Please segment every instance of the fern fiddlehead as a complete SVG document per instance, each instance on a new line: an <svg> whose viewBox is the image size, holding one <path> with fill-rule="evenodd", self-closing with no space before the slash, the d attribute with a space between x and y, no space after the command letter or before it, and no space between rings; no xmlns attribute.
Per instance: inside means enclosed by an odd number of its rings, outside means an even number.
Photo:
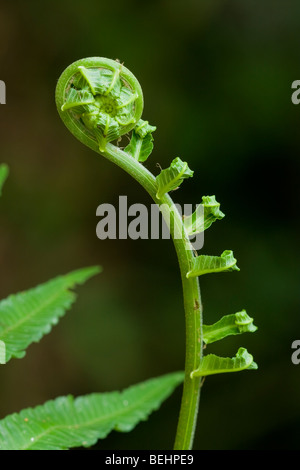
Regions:
<svg viewBox="0 0 300 470"><path fill-rule="evenodd" d="M232 265L224 261L224 254L233 258L232 252L226 251L221 257L196 257L188 236L207 229L214 220L220 219L225 215L219 211L219 205L213 196L203 197L204 212L208 221L200 223L192 217L185 223L176 208L168 192L177 188L185 178L193 177L193 173L186 162L182 162L179 158L174 159L169 169L164 170L156 177L141 164L149 157L153 147L152 133L156 128L141 119L143 108L143 94L139 83L132 73L117 61L95 57L80 60L72 64L64 71L59 79L56 90L56 102L58 111L64 123L78 140L123 169L142 185L159 207L164 206L163 215L168 222L176 251L181 274L186 324L186 350L184 387L174 449L187 450L192 448L199 404L201 376L222 372L225 366L234 370L256 367L249 360L242 362L237 360L218 361L214 369L214 361L204 361L202 352L204 339L202 333L202 307L198 276L207 272L233 270ZM112 143L132 130L130 144L123 150ZM215 330L214 341L225 337ZM243 349L243 358L248 357ZM181 233L181 238L175 235Z"/></svg>
<svg viewBox="0 0 300 470"><path fill-rule="evenodd" d="M117 139L130 131L135 127L141 116L143 108L143 97L142 90L138 82L131 72L119 62L104 58L95 57L77 61L67 68L61 76L57 86L56 97L59 112L62 119L71 132L80 140L94 150L98 147L100 151L104 151L107 143Z"/></svg>

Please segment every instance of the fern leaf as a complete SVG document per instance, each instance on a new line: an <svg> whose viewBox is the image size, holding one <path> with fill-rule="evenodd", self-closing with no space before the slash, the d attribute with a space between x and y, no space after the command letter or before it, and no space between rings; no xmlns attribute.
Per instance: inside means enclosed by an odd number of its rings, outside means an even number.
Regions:
<svg viewBox="0 0 300 470"><path fill-rule="evenodd" d="M143 121L141 118L132 132L131 139L129 145L123 150L129 154L135 159L141 162L145 162L151 153L153 149L153 139L152 134L156 129L156 127L149 124L148 121Z"/></svg>
<svg viewBox="0 0 300 470"><path fill-rule="evenodd" d="M47 402L43 405L33 408L22 410L19 414L15 413L6 417L0 421L0 450L62 450L80 446L89 447L96 443L98 439L103 439L113 430L124 432L129 432L141 421L146 420L151 412L158 409L164 400L170 396L173 391L183 380L184 374L180 372L176 372L135 385L121 392L96 393L74 399L72 396L61 397Z"/></svg>
<svg viewBox="0 0 300 470"><path fill-rule="evenodd" d="M186 275L187 278L199 276L204 274L211 273L229 271L240 271L236 264L237 260L233 257L233 252L229 250L225 250L220 257L216 256L212 256L202 255L198 256L193 259L193 264L190 270Z"/></svg>
<svg viewBox="0 0 300 470"><path fill-rule="evenodd" d="M197 208L195 212L189 216L185 216L184 220L184 224L186 231L189 236L192 236L198 233L201 233L208 229L216 220L221 220L225 215L220 209L220 204L216 201L215 196L202 196L202 202Z"/></svg>
<svg viewBox="0 0 300 470"><path fill-rule="evenodd" d="M6 346L6 361L9 361L12 357L19 358L24 357L26 348L33 342L38 342L45 334L49 333L53 325L57 324L61 315L62 317L75 300L76 296L71 290L76 284L81 284L100 271L98 267L91 267L78 270L54 279L25 292L10 296L0 302L0 340L4 342Z"/></svg>
<svg viewBox="0 0 300 470"><path fill-rule="evenodd" d="M158 186L158 190L156 195L159 200L165 193L178 188L185 178L192 177L194 172L189 168L187 163L182 161L178 156L172 162L169 168L162 170L160 174L156 177L156 181Z"/></svg>
<svg viewBox="0 0 300 470"><path fill-rule="evenodd" d="M208 355L203 357L200 362L199 368L191 373L191 378L202 376L200 377L222 373L236 372L247 369L257 369L258 367L256 363L254 362L253 357L245 348L239 348L238 352L234 358L226 358L217 356L213 354Z"/></svg>
<svg viewBox="0 0 300 470"><path fill-rule="evenodd" d="M212 325L203 325L203 339L206 344L209 344L220 340L230 335L237 335L242 334L246 332L254 332L258 329L253 323L253 319L249 317L246 311L243 310L234 314L223 316L219 321Z"/></svg>
<svg viewBox="0 0 300 470"><path fill-rule="evenodd" d="M111 70L102 69L94 68L87 68L83 66L79 66L78 69L86 81L92 91L93 95L102 94L106 94L109 92L115 92L116 96L120 93L121 83L119 76L119 70L115 72Z"/></svg>
<svg viewBox="0 0 300 470"><path fill-rule="evenodd" d="M73 108L74 111L81 112L85 112L88 108L87 104L88 105L93 104L95 100L93 96L89 91L85 89L81 90L77 90L73 88L70 88L65 101L61 108L63 112L64 111Z"/></svg>

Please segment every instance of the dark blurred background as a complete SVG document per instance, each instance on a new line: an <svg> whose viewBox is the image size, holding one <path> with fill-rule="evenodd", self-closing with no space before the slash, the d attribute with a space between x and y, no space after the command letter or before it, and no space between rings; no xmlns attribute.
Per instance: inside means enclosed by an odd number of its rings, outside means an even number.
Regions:
<svg viewBox="0 0 300 470"><path fill-rule="evenodd" d="M145 101L144 118L157 127L154 152L146 164L151 171L158 173L157 163L166 168L177 155L188 162L196 174L173 195L177 203L200 203L202 195L215 195L227 217L221 222L217 222L206 232L203 253L219 255L226 249L233 249L241 273L211 275L201 278L205 324L213 323L222 316L245 308L260 329L254 334L230 338L210 347L210 352L232 357L240 345L247 347L259 365L259 370L207 378L202 394L195 449L299 449L300 393L300 367L291 363L291 343L300 337L299 299L298 218L299 202L300 108L291 103L291 83L300 78L300 5L298 1L179 0L108 2L96 0L2 2L0 9L0 77L7 85L7 104L0 107L0 160L9 164L11 172L1 200L0 256L1 298L77 268L97 264L103 265L104 272L78 289L79 297L74 307L54 330L38 344L31 346L24 360L13 360L0 370L0 417L64 394L80 394L121 389L148 378L184 368L185 331L180 278L174 249L170 241L98 240L96 236L96 207L103 202L117 204L119 195L128 195L128 203L151 203L150 197L128 175L75 140L61 122L55 107L54 92L58 76L72 61L89 56L101 56L121 60L136 76L142 85ZM180 388L161 408L130 434L113 433L95 449L171 449L173 444L181 393Z"/></svg>

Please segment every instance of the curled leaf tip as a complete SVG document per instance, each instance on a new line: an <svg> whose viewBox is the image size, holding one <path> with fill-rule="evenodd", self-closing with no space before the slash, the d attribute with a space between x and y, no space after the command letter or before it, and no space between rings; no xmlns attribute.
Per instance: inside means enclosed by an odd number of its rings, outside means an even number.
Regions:
<svg viewBox="0 0 300 470"><path fill-rule="evenodd" d="M220 340L230 335L239 335L248 332L254 332L258 329L253 323L253 319L247 314L246 310L243 310L234 314L224 316L217 322L212 325L203 325L203 340L205 344L209 344Z"/></svg>
<svg viewBox="0 0 300 470"><path fill-rule="evenodd" d="M148 121L143 121L145 120L140 119L135 128L134 131L142 138L147 137L145 136L152 133L157 130L156 126L154 126L150 125Z"/></svg>
<svg viewBox="0 0 300 470"><path fill-rule="evenodd" d="M258 368L257 364L254 361L252 355L248 353L247 349L243 348L239 348L238 352L237 352L235 357L231 358L226 358L217 356L213 354L210 354L202 358L198 369L191 372L190 377L192 378L201 376L202 377L222 373L236 372L248 369L249 370L254 370Z"/></svg>
<svg viewBox="0 0 300 470"><path fill-rule="evenodd" d="M220 209L220 203L217 202L215 196L202 196L202 202L191 215L184 218L184 223L185 229L188 235L192 236L198 233L201 233L208 229L216 220L221 220L225 215Z"/></svg>
<svg viewBox="0 0 300 470"><path fill-rule="evenodd" d="M153 149L153 138L152 133L156 130L156 126L151 126L148 121L140 119L133 130L130 142L128 146L123 150L127 153L140 162L145 162L151 153Z"/></svg>
<svg viewBox="0 0 300 470"><path fill-rule="evenodd" d="M183 162L178 156L172 162L169 168L162 170L160 174L156 177L156 181L158 186L156 197L160 200L162 196L170 191L177 189L185 178L193 177L194 171L191 170L188 165L187 162Z"/></svg>
<svg viewBox="0 0 300 470"><path fill-rule="evenodd" d="M241 270L236 266L237 260L233 257L233 252L229 250L225 250L220 256L212 256L202 255L198 256L193 259L191 268L186 275L187 278L194 277L209 273L236 271Z"/></svg>
<svg viewBox="0 0 300 470"><path fill-rule="evenodd" d="M129 70L118 62L113 60L95 57L80 60L71 65L64 71L59 80L56 91L57 108L62 119L72 133L80 140L94 150L104 152L108 143L113 141L132 130L140 119L143 108L143 97L141 88L137 80Z"/></svg>

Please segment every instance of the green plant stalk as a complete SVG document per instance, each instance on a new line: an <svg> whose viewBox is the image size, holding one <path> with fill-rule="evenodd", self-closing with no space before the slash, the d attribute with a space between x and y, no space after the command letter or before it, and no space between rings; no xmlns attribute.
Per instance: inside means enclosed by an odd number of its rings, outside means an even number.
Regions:
<svg viewBox="0 0 300 470"><path fill-rule="evenodd" d="M202 357L202 307L199 283L197 277L187 279L186 275L190 268L192 260L194 256L188 237L180 238L175 238L175 227L180 228L178 233L184 233L182 218L176 208L170 196L166 194L158 200L156 196L157 186L154 176L142 165L137 161L117 147L111 144L107 144L105 152L98 152L109 160L123 169L142 185L152 198L157 205L163 204L167 205L170 210L170 217L171 223L170 230L174 243L180 268L182 281L186 327L186 343L185 376L182 400L174 448L176 450L189 450L193 447L194 434L196 425L200 395L200 389L201 377L191 379L190 374L197 368ZM188 245L191 249L186 249Z"/></svg>

